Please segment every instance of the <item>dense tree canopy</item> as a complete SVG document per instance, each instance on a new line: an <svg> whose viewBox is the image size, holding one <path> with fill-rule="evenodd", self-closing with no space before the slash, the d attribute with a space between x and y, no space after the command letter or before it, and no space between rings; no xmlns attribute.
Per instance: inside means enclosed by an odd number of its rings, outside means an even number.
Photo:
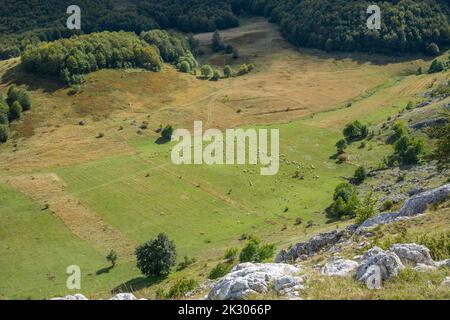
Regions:
<svg viewBox="0 0 450 320"><path fill-rule="evenodd" d="M446 46L450 39L448 19L449 12L448 1L442 0L399 0L383 1L347 0L241 0L241 9L257 14L268 16L272 22L278 23L284 36L293 43L299 46L320 48L330 50L352 51L356 50L365 51L388 52L411 52L422 51L434 54L437 47ZM366 9L373 4L379 5L382 15L381 30L368 30L366 23L368 16Z"/></svg>
<svg viewBox="0 0 450 320"><path fill-rule="evenodd" d="M153 29L176 29L186 32L198 32L211 31L238 26L238 16L242 14L263 15L279 25L282 33L289 41L299 46L344 51L403 52L415 52L419 51L437 54L448 45L450 37L448 18L450 10L448 0L392 0L388 1L372 0L208 0L125 0L121 1L105 0L96 1L78 0L77 4L82 10L82 33L91 33L105 30L112 31L132 31L138 34ZM66 10L71 3L67 0L3 0L0 9L0 59L19 55L27 45L69 37L74 33L65 27L67 17ZM368 16L366 12L367 6L378 3L382 13L381 30L368 30L366 23Z"/></svg>
<svg viewBox="0 0 450 320"><path fill-rule="evenodd" d="M157 238L140 245L136 249L137 266L143 274L148 276L155 275L167 274L176 262L176 247L173 241L170 240L164 233L160 233Z"/></svg>
<svg viewBox="0 0 450 320"><path fill-rule="evenodd" d="M46 75L59 76L62 81L69 84L77 83L79 79L78 76L84 74L103 68L115 68L142 67L146 69L156 71L161 68L162 61L157 48L142 41L133 33L120 32L104 32L78 36L49 43L44 43L37 47L29 47L24 53L22 57L22 61L26 70Z"/></svg>

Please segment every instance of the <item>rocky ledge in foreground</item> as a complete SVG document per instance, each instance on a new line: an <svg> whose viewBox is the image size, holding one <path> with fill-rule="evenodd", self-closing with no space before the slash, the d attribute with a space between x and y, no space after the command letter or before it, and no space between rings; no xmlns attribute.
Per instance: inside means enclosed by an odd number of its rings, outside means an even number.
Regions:
<svg viewBox="0 0 450 320"><path fill-rule="evenodd" d="M398 212L390 213L383 213L377 216L368 219L358 226L356 232L361 233L368 229L372 228L378 225L391 223L424 213L429 205L439 203L446 200L450 194L450 184L446 184L438 188L415 195L406 200Z"/></svg>
<svg viewBox="0 0 450 320"><path fill-rule="evenodd" d="M353 274L358 281L366 283L368 289L380 289L384 281L392 278L398 275L400 271L408 266L417 271L424 271L433 270L445 266L450 267L450 259L439 261L433 261L429 249L425 246L412 243L407 244L394 244L386 251L376 246L365 252L363 256L358 258L356 261L333 257L322 269L321 274L328 276L339 276L344 277Z"/></svg>
<svg viewBox="0 0 450 320"><path fill-rule="evenodd" d="M429 205L433 204L437 204L448 199L450 192L450 184L446 184L438 188L427 191L413 196L406 200L398 212L390 213L384 213L368 219L359 225L351 225L343 230L335 230L331 232L323 233L313 236L310 240L293 245L289 250L281 250L275 258L275 262L279 263L284 262L289 263L298 259L304 261L307 257L315 254L322 250L344 241L351 237L354 233L361 234L370 229L379 225L392 223L424 213Z"/></svg>
<svg viewBox="0 0 450 320"><path fill-rule="evenodd" d="M146 299L137 299L133 294L129 293L121 293L117 294L113 297L108 300L148 300ZM51 300L90 300L81 294L75 294L73 295L67 295L63 297L52 298Z"/></svg>
<svg viewBox="0 0 450 320"><path fill-rule="evenodd" d="M278 263L267 263L263 264L255 263L241 263L234 267L231 272L216 282L206 299L211 300L231 300L242 299L249 295L256 294L266 294L271 287L279 294L292 299L298 299L298 290L303 289L304 279L298 275L301 271L300 268L288 264Z"/></svg>

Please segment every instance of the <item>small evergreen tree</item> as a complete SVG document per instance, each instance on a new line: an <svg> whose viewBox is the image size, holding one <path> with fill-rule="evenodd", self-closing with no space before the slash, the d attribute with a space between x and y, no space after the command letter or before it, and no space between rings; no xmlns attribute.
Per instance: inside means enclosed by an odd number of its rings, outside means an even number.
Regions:
<svg viewBox="0 0 450 320"><path fill-rule="evenodd" d="M335 145L337 149L337 154L342 154L347 147L347 143L345 139L340 139Z"/></svg>
<svg viewBox="0 0 450 320"><path fill-rule="evenodd" d="M108 254L106 257L106 260L110 262L112 267L115 267L117 259L118 259L118 255L117 254L115 250L114 252L113 248Z"/></svg>
<svg viewBox="0 0 450 320"><path fill-rule="evenodd" d="M239 257L240 262L261 262L272 257L275 252L275 246L271 244L265 244L261 246L261 243L259 239L253 237L248 240L246 246L242 250Z"/></svg>
<svg viewBox="0 0 450 320"><path fill-rule="evenodd" d="M346 125L343 131L343 134L347 140L348 141L362 140L362 139L366 138L369 132L367 127L357 120L353 122Z"/></svg>
<svg viewBox="0 0 450 320"><path fill-rule="evenodd" d="M354 174L354 176L353 178L356 183L359 184L361 183L366 179L367 175L366 169L362 166L361 166L357 168Z"/></svg>
<svg viewBox="0 0 450 320"><path fill-rule="evenodd" d="M356 210L356 224L360 224L366 220L376 215L378 212L376 204L377 204L377 200L373 197L372 191L365 196L365 197L363 201L357 205Z"/></svg>

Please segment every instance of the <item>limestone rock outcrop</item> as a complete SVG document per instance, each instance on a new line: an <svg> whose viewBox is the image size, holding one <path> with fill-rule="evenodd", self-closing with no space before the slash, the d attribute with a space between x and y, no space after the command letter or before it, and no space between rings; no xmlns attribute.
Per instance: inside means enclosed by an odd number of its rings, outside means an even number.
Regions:
<svg viewBox="0 0 450 320"><path fill-rule="evenodd" d="M241 263L233 268L231 272L219 280L215 284L207 296L207 300L235 300L242 299L251 294L262 294L267 293L272 286L277 293L293 298L299 297L297 291L302 289L303 279L299 274L301 270L297 267L288 264L278 263L267 263L263 264L255 263Z"/></svg>
<svg viewBox="0 0 450 320"><path fill-rule="evenodd" d="M323 268L321 270L321 275L332 276L345 277L350 275L359 265L358 263L352 260L348 260L340 258L336 258L327 262Z"/></svg>
<svg viewBox="0 0 450 320"><path fill-rule="evenodd" d="M285 262L291 262L295 260L300 257L309 256L314 254L325 248L330 247L338 242L346 240L353 233L356 228L356 225L352 225L342 230L334 230L330 232L325 233L321 233L312 237L310 240L303 242L298 243L288 250L281 250L276 257L275 260L276 263Z"/></svg>
<svg viewBox="0 0 450 320"><path fill-rule="evenodd" d="M450 183L437 188L423 192L413 196L406 200L398 212L390 213L383 213L377 216L370 218L365 221L357 228L356 233L362 233L366 230L375 226L394 222L424 213L429 205L438 203L447 199L450 194Z"/></svg>
<svg viewBox="0 0 450 320"><path fill-rule="evenodd" d="M418 245L414 243L408 244L396 244L392 245L389 251L394 252L401 260L405 264L409 263L414 265L421 264L430 265L434 265L434 262L430 254L430 250L426 247L422 245Z"/></svg>
<svg viewBox="0 0 450 320"><path fill-rule="evenodd" d="M365 282L370 289L378 289L382 287L382 282L398 275L398 274L404 267L399 257L394 252L385 251L378 247L374 247L366 252L362 257L362 261L356 272L355 276L358 281Z"/></svg>

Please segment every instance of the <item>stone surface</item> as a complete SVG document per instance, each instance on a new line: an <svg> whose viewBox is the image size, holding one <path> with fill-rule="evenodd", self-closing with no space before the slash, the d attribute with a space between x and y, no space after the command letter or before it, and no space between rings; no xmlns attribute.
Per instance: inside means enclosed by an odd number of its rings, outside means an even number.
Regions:
<svg viewBox="0 0 450 320"><path fill-rule="evenodd" d="M356 233L359 234L364 233L368 229L372 228L378 225L391 223L417 215L425 212L428 206L429 205L438 203L447 199L450 194L450 184L446 184L438 188L415 195L406 200L398 212L390 213L383 213L377 216L370 218L365 221L357 228Z"/></svg>
<svg viewBox="0 0 450 320"><path fill-rule="evenodd" d="M437 267L441 267L446 266L450 268L450 259L448 259L444 260L435 262L435 264Z"/></svg>
<svg viewBox="0 0 450 320"><path fill-rule="evenodd" d="M231 272L216 282L206 298L209 300L231 300L242 299L251 294L263 294L268 292L269 288L273 287L278 293L293 297L297 297L296 290L302 289L303 278L296 275L302 270L289 264L277 263L256 264L252 263L241 263L233 268Z"/></svg>
<svg viewBox="0 0 450 320"><path fill-rule="evenodd" d="M447 277L442 281L441 286L444 286L450 289L450 277Z"/></svg>
<svg viewBox="0 0 450 320"><path fill-rule="evenodd" d="M113 297L108 300L137 300L137 299L133 294L129 293L120 293L118 294L117 294ZM84 295L80 294L77 294L73 295L67 295L63 297L52 298L51 300L88 300ZM138 299L141 300L147 300L145 299Z"/></svg>
<svg viewBox="0 0 450 320"><path fill-rule="evenodd" d="M403 216L411 216L419 214L425 212L428 206L429 205L438 203L445 200L449 197L450 193L450 184L446 184L438 188L421 193L410 198L404 203L399 212Z"/></svg>
<svg viewBox="0 0 450 320"><path fill-rule="evenodd" d="M434 262L430 255L430 252L428 248L422 245L418 245L414 243L408 244L395 244L391 246L390 251L395 253L399 257L403 263L410 263L415 265L417 264L434 265Z"/></svg>
<svg viewBox="0 0 450 320"><path fill-rule="evenodd" d="M52 298L51 300L88 300L84 295L80 294L76 294L72 295L67 295L63 297Z"/></svg>
<svg viewBox="0 0 450 320"><path fill-rule="evenodd" d="M358 267L358 263L354 261L340 258L336 259L334 259L326 263L324 267L322 268L321 273L323 275L330 276L334 276L345 277L349 275Z"/></svg>
<svg viewBox="0 0 450 320"><path fill-rule="evenodd" d="M342 230L334 230L331 232L323 233L313 236L310 240L303 242L298 243L294 245L291 249L287 250L281 250L277 255L275 259L275 263L286 262L288 263L296 260L296 259L300 257L309 256L314 254L325 248L330 247L339 242L347 239L356 229L356 225L352 225Z"/></svg>
<svg viewBox="0 0 450 320"><path fill-rule="evenodd" d="M412 269L416 271L423 272L432 271L436 269L437 267L433 265L426 264L420 263L419 263Z"/></svg>
<svg viewBox="0 0 450 320"><path fill-rule="evenodd" d="M398 275L398 272L405 268L399 257L394 252L387 252L375 246L363 255L361 265L357 268L355 277L358 281L365 282L370 289L378 288L381 287L383 281L387 280Z"/></svg>
<svg viewBox="0 0 450 320"><path fill-rule="evenodd" d="M110 298L110 300L137 300L137 299L133 294L129 293L119 293L114 296L115 297Z"/></svg>
<svg viewBox="0 0 450 320"><path fill-rule="evenodd" d="M437 117L439 118L435 118L422 121L409 125L410 128L415 129L422 129L427 128L433 126L441 126L447 124L447 119L443 117Z"/></svg>

